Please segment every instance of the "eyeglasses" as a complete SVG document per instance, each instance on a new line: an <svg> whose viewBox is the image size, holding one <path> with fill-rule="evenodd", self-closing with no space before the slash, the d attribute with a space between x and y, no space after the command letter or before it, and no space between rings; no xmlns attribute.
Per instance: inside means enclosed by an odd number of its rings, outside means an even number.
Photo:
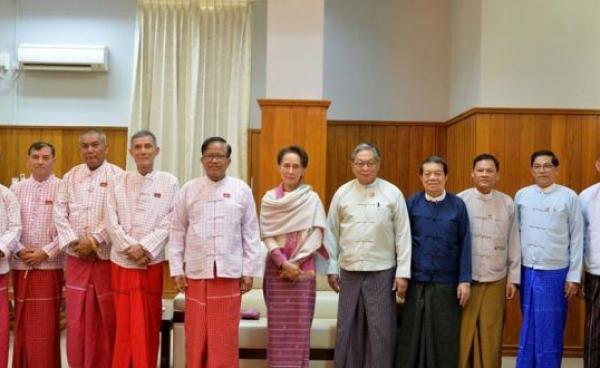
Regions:
<svg viewBox="0 0 600 368"><path fill-rule="evenodd" d="M208 154L210 155L206 155L202 156L202 159L208 161L222 161L226 159L227 159L227 157L226 155L218 154Z"/></svg>
<svg viewBox="0 0 600 368"><path fill-rule="evenodd" d="M533 170L538 171L546 170L550 170L554 168L556 166L548 162L548 164L536 164L532 165Z"/></svg>
<svg viewBox="0 0 600 368"><path fill-rule="evenodd" d="M367 162L359 161L355 161L351 163L354 167L361 168L366 166L366 167L370 169L375 167L376 166L378 162L376 161L365 161Z"/></svg>

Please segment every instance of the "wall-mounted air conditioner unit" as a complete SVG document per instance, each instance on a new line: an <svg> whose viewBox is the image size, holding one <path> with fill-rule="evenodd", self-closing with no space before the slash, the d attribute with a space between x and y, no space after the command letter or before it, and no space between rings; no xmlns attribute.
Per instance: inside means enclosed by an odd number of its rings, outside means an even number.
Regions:
<svg viewBox="0 0 600 368"><path fill-rule="evenodd" d="M18 46L17 59L22 70L64 71L108 71L108 51L105 46L91 45L54 45L32 44L21 44Z"/></svg>

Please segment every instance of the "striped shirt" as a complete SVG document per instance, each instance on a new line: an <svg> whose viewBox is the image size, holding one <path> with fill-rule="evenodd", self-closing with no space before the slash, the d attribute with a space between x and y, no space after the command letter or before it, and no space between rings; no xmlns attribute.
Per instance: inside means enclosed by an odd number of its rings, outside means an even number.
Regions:
<svg viewBox="0 0 600 368"><path fill-rule="evenodd" d="M144 176L136 172L127 172L118 180L112 190L109 190L106 211L107 228L112 242L110 258L114 263L127 268L142 268L132 261L124 255L124 251L131 245L140 245L153 256L150 265L164 261L164 248L168 240L171 214L178 189L178 183L177 178L167 172L154 171Z"/></svg>
<svg viewBox="0 0 600 368"><path fill-rule="evenodd" d="M0 250L5 255L0 258L0 274L6 274L9 270L9 264L8 260L15 248L21 233L21 223L19 205L17 198L12 191L0 184Z"/></svg>
<svg viewBox="0 0 600 368"><path fill-rule="evenodd" d="M54 209L54 219L58 234L60 248L63 249L73 242L92 235L98 244L96 252L100 259L108 260L110 256L110 240L104 220L107 191L124 172L122 169L105 161L101 166L92 171L84 164L76 166L65 175L59 186ZM75 253L67 248L67 254L77 257Z"/></svg>
<svg viewBox="0 0 600 368"><path fill-rule="evenodd" d="M260 255L261 248L255 204L251 191L247 184L236 178L226 177L218 182L214 182L206 176L191 180L183 186L176 201L172 221L169 243L170 271L172 276L184 275L184 262L186 277L193 279L211 279L215 277L236 278L243 276L262 276ZM212 270L216 267L216 274Z"/></svg>
<svg viewBox="0 0 600 368"><path fill-rule="evenodd" d="M60 181L56 176L51 175L47 180L40 182L31 177L14 185L12 189L18 199L20 206L22 225L23 227L20 241L17 245L15 252L25 249L41 248L48 254L49 258L34 268L45 270L58 269L62 269L64 265L64 253L60 250L56 228L53 219L53 208ZM28 270L30 267L14 256L11 262L11 268L19 270Z"/></svg>

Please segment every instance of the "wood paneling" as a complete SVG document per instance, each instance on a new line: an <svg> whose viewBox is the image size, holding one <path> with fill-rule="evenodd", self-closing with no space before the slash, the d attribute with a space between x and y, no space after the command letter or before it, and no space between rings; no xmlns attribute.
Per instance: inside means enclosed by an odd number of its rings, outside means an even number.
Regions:
<svg viewBox="0 0 600 368"><path fill-rule="evenodd" d="M350 121L330 121L327 126L326 206L339 185L353 178L348 156L356 144L366 141L376 144L381 149L383 158L380 176L400 187L406 197L422 189L418 176L419 162L428 155L436 154L446 158L449 165L448 191L458 192L471 186L470 176L473 157L484 152L494 154L501 162L501 178L498 189L512 196L521 188L532 183L529 165L530 156L533 151L541 149L552 149L560 159L558 182L571 188L578 192L600 180L600 176L594 168L594 163L600 152L600 110L476 108L466 112L445 123ZM565 356L581 356L583 349L583 327L585 315L585 306L582 300L576 299L570 302L565 337ZM507 304L503 351L510 354L516 352L521 321L518 297ZM250 133L250 156L254 162L261 162L256 157L261 135L259 129ZM251 172L258 176L258 167L253 167Z"/></svg>
<svg viewBox="0 0 600 368"><path fill-rule="evenodd" d="M31 143L41 140L47 141L55 146L56 152L56 160L55 173L59 178L72 167L82 162L79 152L78 137L87 127L43 127L21 126L0 126L0 182L5 185L10 185L11 177L18 177L20 173L29 174L26 167L27 155L27 150ZM125 169L127 150L127 128L111 128L102 128L106 134L109 146L108 155L108 161ZM171 298L177 294L169 274L168 263L164 262L164 290L163 297Z"/></svg>
<svg viewBox="0 0 600 368"><path fill-rule="evenodd" d="M600 111L592 110L562 110L542 109L537 112L533 109L476 109L467 114L462 115L462 119L453 119L447 126L448 163L452 168L447 188L457 192L470 186L471 161L475 155L485 152L493 154L501 161L501 178L497 188L512 196L522 187L532 184L529 163L531 154L536 150L549 149L556 153L560 161L559 174L556 181L578 192L600 179L594 167L595 160L600 151Z"/></svg>
<svg viewBox="0 0 600 368"><path fill-rule="evenodd" d="M249 129L248 134L248 162L249 184L252 189L257 208L259 208L260 200L257 183L258 179L258 166L260 162L260 150L257 148L260 147L260 129Z"/></svg>
<svg viewBox="0 0 600 368"><path fill-rule="evenodd" d="M600 179L594 167L594 163L600 152L600 111L594 110L530 109L474 109L450 121L447 126L447 138L448 160L451 167L455 167L455 174L449 178L448 188L456 193L470 186L471 159L477 154L485 152L493 154L500 160L501 170L501 179L498 185L498 189L512 196L522 187L532 184L530 169L530 156L535 150L550 149L559 157L560 163L557 182L567 186L578 192ZM585 307L583 300L575 299L570 302L565 337L565 356L580 356L583 350ZM516 353L518 346L518 337L521 321L519 298L508 302L504 335L504 352L509 353Z"/></svg>
<svg viewBox="0 0 600 368"><path fill-rule="evenodd" d="M55 145L56 153L56 160L55 173L59 178L72 167L82 162L79 152L78 143L78 137L87 127L44 127L22 126L0 126L0 183L9 186L13 177L17 177L22 173L29 175L26 166L28 156L27 151L32 142L43 140ZM109 161L124 168L127 151L127 128L104 128L109 145L108 156Z"/></svg>
<svg viewBox="0 0 600 368"><path fill-rule="evenodd" d="M261 198L264 193L281 182L280 176L276 162L277 154L281 148L294 144L301 146L306 150L310 158L304 181L312 186L315 191L324 199L325 195L326 172L327 112L330 101L314 100L276 100L264 99L258 101L262 111L260 142L257 159L259 164L255 171L256 175L252 175L255 198ZM249 157L254 157L254 150Z"/></svg>
<svg viewBox="0 0 600 368"><path fill-rule="evenodd" d="M352 150L356 145L362 142L369 142L375 144L380 148L383 158L379 176L399 186L406 197L422 188L418 176L419 163L427 156L433 154L445 156L446 152L446 128L440 123L394 122L342 121L330 121L327 125L326 187L324 204L327 206L338 187L353 178L349 157ZM261 130L253 129L249 131L248 154L251 159L249 170L254 188L255 200L260 201L259 190L256 186L257 178L261 176L259 166L254 163L262 163L258 156L265 151L259 148L264 144ZM311 155L310 168L315 160ZM274 164L268 161L268 165Z"/></svg>
<svg viewBox="0 0 600 368"><path fill-rule="evenodd" d="M446 152L445 137L445 127L438 123L394 122L382 122L330 121L328 125L327 154L327 184L326 206L327 206L338 187L353 178L350 162L350 154L356 145L362 142L367 142L377 145L381 152L382 160L379 176L397 185L402 191L406 197L422 189L418 174L420 162L426 157L432 154L444 156Z"/></svg>
<svg viewBox="0 0 600 368"><path fill-rule="evenodd" d="M458 192L458 188L463 188L469 185L471 177L463 175L464 172L469 170L474 150L473 144L475 139L475 120L469 116L464 122L447 127L447 154L446 160L448 164L448 174L447 189L452 192Z"/></svg>

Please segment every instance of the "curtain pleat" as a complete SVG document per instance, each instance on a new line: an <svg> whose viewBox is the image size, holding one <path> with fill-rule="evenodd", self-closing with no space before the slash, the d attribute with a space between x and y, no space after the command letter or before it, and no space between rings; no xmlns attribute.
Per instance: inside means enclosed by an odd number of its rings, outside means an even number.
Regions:
<svg viewBox="0 0 600 368"><path fill-rule="evenodd" d="M250 90L250 7L247 0L138 0L135 74L130 127L130 135L141 129L149 129L157 135L161 151L156 160L156 168L173 173L182 183L201 174L200 149L202 141L210 136L217 135L226 138L233 148L232 161L228 171L229 175L245 178L247 163L247 132L249 116ZM128 157L128 167L134 167L133 161Z"/></svg>

